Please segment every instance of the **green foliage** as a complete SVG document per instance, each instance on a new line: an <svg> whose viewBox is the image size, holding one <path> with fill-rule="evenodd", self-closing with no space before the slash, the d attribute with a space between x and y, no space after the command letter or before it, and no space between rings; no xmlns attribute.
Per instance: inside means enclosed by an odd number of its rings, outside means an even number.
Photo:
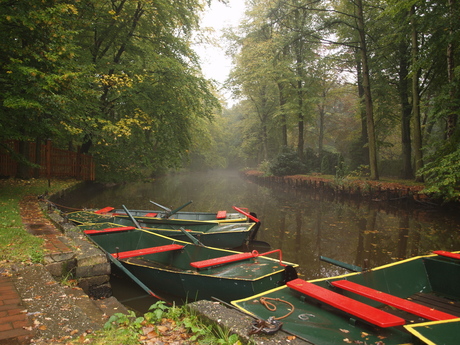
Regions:
<svg viewBox="0 0 460 345"><path fill-rule="evenodd" d="M272 175L271 169L271 165L270 161L266 160L263 160L259 165L257 169L258 170L262 172L264 176L268 176Z"/></svg>
<svg viewBox="0 0 460 345"><path fill-rule="evenodd" d="M77 11L73 3L62 1L30 1L0 1L0 141L7 139L27 139L39 137L45 138L50 137L58 130L60 121L68 115L65 111L64 104L69 101L66 93L70 86L77 76L77 69L73 60L76 54L76 46L73 41L75 34L71 23L76 20Z"/></svg>
<svg viewBox="0 0 460 345"><path fill-rule="evenodd" d="M419 172L420 175L424 176L426 185L427 186L423 191L424 193L431 194L446 201L453 201L457 202L460 201L460 150L458 147L454 148L450 147L451 152L443 152L445 153L438 152L435 159L424 166ZM444 149L449 151L449 146Z"/></svg>
<svg viewBox="0 0 460 345"><path fill-rule="evenodd" d="M277 156L273 162L270 167L270 171L273 175L278 176L282 176L300 174L306 173L307 169L304 163L300 159L296 151L292 150L288 148L284 148L282 152Z"/></svg>
<svg viewBox="0 0 460 345"><path fill-rule="evenodd" d="M102 344L106 343L139 344L139 338L142 333L142 326L151 327L149 326L159 327L164 320L171 320L176 326L178 332L186 332L189 336L188 340L193 343L206 344L215 344L230 345L241 344L236 334L230 334L229 330L224 330L218 326L205 325L197 316L192 313L186 305L180 307L176 306L167 306L165 301L158 301L150 307L148 312L141 317L136 316L134 312L130 311L127 315L120 313L114 314L106 323L103 330L91 335L91 343Z"/></svg>
<svg viewBox="0 0 460 345"><path fill-rule="evenodd" d="M304 156L304 161L308 172L320 172L320 163L319 158L317 154L313 149L309 148L308 147L305 151Z"/></svg>
<svg viewBox="0 0 460 345"><path fill-rule="evenodd" d="M83 153L92 153L103 181L117 181L137 179L163 169L180 166L192 145L192 129L198 120L212 120L214 109L219 107L218 101L211 91L212 85L202 77L196 56L191 47L191 31L197 28L199 11L203 10L203 3L198 0L182 2L159 2L148 0L140 2L124 1L103 2L90 0L82 2L29 0L0 2L0 141L11 139L33 140L51 138L55 144L80 146Z"/></svg>
<svg viewBox="0 0 460 345"><path fill-rule="evenodd" d="M76 183L75 181L51 181L50 187L47 180L43 179L37 180L38 179L24 180L8 179L6 180L0 180L0 249L0 260L8 260L14 262L22 262L29 261L37 263L42 262L44 253L42 248L43 240L39 237L32 235L24 229L19 209L19 202L24 196L31 195L39 196L47 192L51 193L68 188Z"/></svg>

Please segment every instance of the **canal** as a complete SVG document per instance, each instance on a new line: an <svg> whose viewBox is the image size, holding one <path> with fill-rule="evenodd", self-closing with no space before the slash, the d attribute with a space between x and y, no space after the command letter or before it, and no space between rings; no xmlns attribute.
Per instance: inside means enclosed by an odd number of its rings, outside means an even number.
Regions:
<svg viewBox="0 0 460 345"><path fill-rule="evenodd" d="M299 264L298 273L304 280L330 276L348 272L342 269L320 260L320 255L347 263L371 268L405 258L428 253L433 250L460 250L460 215L437 208L423 207L412 208L380 202L339 201L329 198L323 198L320 193L301 191L278 185L268 187L248 180L235 171L212 171L208 172L173 174L147 183L129 183L110 187L88 184L54 201L58 204L76 209L112 207L119 208L124 205L129 209L157 209L150 200L173 209L190 201L194 201L183 210L190 211L205 211L232 210L233 205L246 208L256 213L262 224L256 239L261 244L268 243L272 249L281 249L285 260ZM118 291L126 293L124 283L114 282L114 294ZM134 286L133 295L122 296L121 300L137 300Z"/></svg>

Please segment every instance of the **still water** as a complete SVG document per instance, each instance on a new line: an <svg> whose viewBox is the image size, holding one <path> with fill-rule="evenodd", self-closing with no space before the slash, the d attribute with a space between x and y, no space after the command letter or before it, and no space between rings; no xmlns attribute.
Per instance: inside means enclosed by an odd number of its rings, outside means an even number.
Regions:
<svg viewBox="0 0 460 345"><path fill-rule="evenodd" d="M153 201L173 209L193 200L184 210L191 211L212 211L225 210L233 212L232 206L245 207L256 213L262 224L256 239L270 244L273 249L282 249L284 260L299 264L298 274L305 279L311 279L329 276L348 272L343 269L321 261L320 255L347 263L371 268L405 258L428 253L433 250L460 250L460 216L458 212L453 214L437 208L417 207L408 208L376 202L362 202L340 201L322 197L319 193L312 193L305 191L297 191L284 186L265 186L247 180L235 171L213 171L209 172L177 174L164 177L149 183L132 183L111 187L105 187L89 184L54 201L59 204L78 209L85 208L102 208L108 206L119 208L124 205L129 209L158 209L148 201Z"/></svg>

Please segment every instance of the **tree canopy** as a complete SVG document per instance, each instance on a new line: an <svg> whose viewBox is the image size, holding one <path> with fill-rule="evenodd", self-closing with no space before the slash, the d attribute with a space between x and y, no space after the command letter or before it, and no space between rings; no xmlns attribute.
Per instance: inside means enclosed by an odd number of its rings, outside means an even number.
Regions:
<svg viewBox="0 0 460 345"><path fill-rule="evenodd" d="M458 2L450 1L433 2L384 0L354 1L255 0L249 2L245 20L237 29L226 35L232 44L230 52L235 62L230 81L239 100L245 105L243 119L254 126L242 140L244 145L252 145L252 150L246 150L246 158L266 165L262 160L277 161L277 156L285 155L286 146L296 150L301 160L299 171L322 172L331 154L339 154L344 160L345 165L335 164L337 170L345 167L350 171L366 164L370 171L369 178L378 180L380 175L425 180L432 191L447 199L460 199L460 179L455 172L460 146L460 132L458 120L460 93L459 87L460 73L459 26L455 24L460 10ZM261 140L250 141L251 134Z"/></svg>
<svg viewBox="0 0 460 345"><path fill-rule="evenodd" d="M460 133L458 117L460 107L459 70L460 51L459 2L451 0L430 2L385 0L358 1L248 0L245 18L238 27L228 31L225 36L234 65L228 83L239 103L232 108L220 112L220 102L211 82L203 77L197 56L192 48L193 34L199 27L199 15L209 1L193 0L154 1L150 0L82 0L77 2L62 0L0 0L0 146L10 139L25 141L51 139L59 146L77 148L94 156L98 163L98 179L125 180L180 166L224 166L232 161L244 166L260 164L267 167L296 152L299 172L333 173L368 169L372 180L387 175L426 181L431 191L449 200L460 198L460 177L455 173L460 152Z"/></svg>
<svg viewBox="0 0 460 345"><path fill-rule="evenodd" d="M76 2L54 0L40 1L1 0L0 5L1 44L0 79L0 121L1 139L40 140L51 138L61 146L80 146L80 152L90 152L98 162L99 178L126 179L174 166L179 166L191 145L192 126L200 119L212 119L215 109L219 109L219 103L212 91L211 84L202 75L197 57L191 48L191 33L198 28L199 14L204 5L200 0L181 0L162 2L146 0L133 1L121 0L98 1L88 0Z"/></svg>

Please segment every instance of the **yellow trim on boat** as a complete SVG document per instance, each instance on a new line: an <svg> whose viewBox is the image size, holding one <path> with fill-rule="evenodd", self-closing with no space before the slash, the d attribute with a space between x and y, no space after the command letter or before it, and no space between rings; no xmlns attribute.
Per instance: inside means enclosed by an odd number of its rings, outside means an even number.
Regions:
<svg viewBox="0 0 460 345"><path fill-rule="evenodd" d="M456 318L456 319L443 320L439 321L433 321L421 323L410 325L404 325L404 328L413 335L428 345L438 345L432 341L424 336L414 328L427 327L428 327L439 324L443 324L453 322L460 322L460 318Z"/></svg>

